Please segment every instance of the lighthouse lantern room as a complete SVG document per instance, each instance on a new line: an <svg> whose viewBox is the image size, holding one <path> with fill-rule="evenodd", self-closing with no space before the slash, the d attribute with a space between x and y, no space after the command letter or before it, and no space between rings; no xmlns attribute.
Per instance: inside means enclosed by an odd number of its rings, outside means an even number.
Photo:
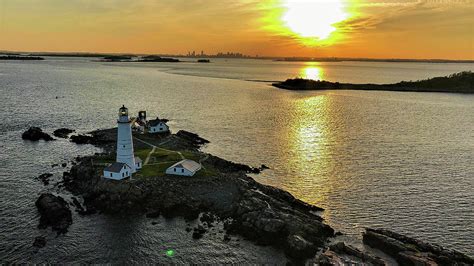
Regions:
<svg viewBox="0 0 474 266"><path fill-rule="evenodd" d="M116 162L123 163L127 164L131 169L132 173L136 172L136 166L135 161L133 144L131 126L131 121L128 114L128 109L123 105L119 110L119 116L117 122L118 122L117 137L117 149Z"/></svg>

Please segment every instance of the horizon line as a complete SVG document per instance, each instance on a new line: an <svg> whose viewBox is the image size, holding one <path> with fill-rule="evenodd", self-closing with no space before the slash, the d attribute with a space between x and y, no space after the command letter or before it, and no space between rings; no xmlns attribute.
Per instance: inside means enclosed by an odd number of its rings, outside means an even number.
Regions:
<svg viewBox="0 0 474 266"><path fill-rule="evenodd" d="M428 62L433 61L459 62L474 63L474 59L431 58L423 58L391 57L393 58L385 57L348 57L326 56L321 57L301 56L281 56L259 55L250 55L239 52L230 52L233 53L241 53L243 57L236 57L243 59L283 59L304 60L315 60L317 59L339 61L348 60L354 60L352 61L361 60L386 61L424 61ZM6 54L13 53L25 53L33 55L43 55L48 56L48 54L55 55L87 55L92 56L96 55L98 57L109 55L123 55L142 56L153 55L162 56L185 57L195 58L206 57L217 57L219 53L229 53L229 51L225 52L220 52L213 54L204 54L202 57L199 53L193 56L189 56L185 54L159 53L112 52L86 52L70 51L66 52L50 51L26 51L4 50L0 50L0 53Z"/></svg>

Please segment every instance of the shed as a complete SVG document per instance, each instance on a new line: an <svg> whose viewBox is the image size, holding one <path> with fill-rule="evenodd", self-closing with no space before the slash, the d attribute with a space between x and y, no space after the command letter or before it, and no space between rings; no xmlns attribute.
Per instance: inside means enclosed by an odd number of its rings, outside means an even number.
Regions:
<svg viewBox="0 0 474 266"><path fill-rule="evenodd" d="M192 176L198 171L201 169L201 164L198 163L192 160L186 159L183 160L178 162L169 167L166 171L166 174L176 175L185 176Z"/></svg>
<svg viewBox="0 0 474 266"><path fill-rule="evenodd" d="M137 156L135 158L135 169L141 169L143 164L141 158Z"/></svg>
<svg viewBox="0 0 474 266"><path fill-rule="evenodd" d="M131 177L132 171L132 170L127 164L118 162L115 162L105 168L103 173L105 178L117 180L121 180L128 177Z"/></svg>

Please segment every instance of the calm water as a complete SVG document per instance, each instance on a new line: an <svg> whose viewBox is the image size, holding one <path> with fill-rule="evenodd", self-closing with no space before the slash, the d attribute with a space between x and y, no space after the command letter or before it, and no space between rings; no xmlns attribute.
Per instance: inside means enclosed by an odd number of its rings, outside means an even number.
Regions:
<svg viewBox="0 0 474 266"><path fill-rule="evenodd" d="M474 255L473 243L474 203L474 95L430 93L347 91L295 92L274 89L266 83L248 80L281 80L297 76L344 82L385 83L420 79L474 69L473 64L373 63L348 62L328 63L277 62L257 60L215 60L210 64L180 63L101 63L71 58L50 58L42 62L0 62L0 88L2 97L0 129L0 261L62 262L106 262L119 263L151 261L160 262L241 263L284 262L284 256L277 250L267 247L257 247L246 241L234 239L227 246L219 233L207 235L197 242L183 229L187 226L181 219L161 220L154 226L149 219L105 216L73 217L74 223L66 235L57 237L49 230L37 230L38 215L34 205L35 200L42 191L57 191L52 185L45 187L34 177L45 172L53 172L59 181L63 168L50 168L51 164L66 161L80 154L88 154L98 151L92 146L78 146L63 140L47 143L30 143L21 140L21 133L29 126L39 126L49 133L60 127L70 127L82 132L114 126L117 108L125 103L132 112L147 109L149 116L169 117L172 130L186 129L198 133L212 142L204 150L228 159L254 165L266 164L272 168L255 178L260 182L284 188L302 200L327 208L323 215L332 226L356 240L364 226L380 226L411 235ZM37 235L47 235L48 245L36 253L31 245ZM177 251L175 258L167 258L164 254L169 247ZM67 192L60 192L62 196L69 197Z"/></svg>

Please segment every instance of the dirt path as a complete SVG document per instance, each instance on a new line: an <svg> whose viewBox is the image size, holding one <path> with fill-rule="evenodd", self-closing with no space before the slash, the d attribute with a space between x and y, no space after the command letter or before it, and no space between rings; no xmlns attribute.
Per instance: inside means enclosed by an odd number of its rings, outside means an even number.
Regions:
<svg viewBox="0 0 474 266"><path fill-rule="evenodd" d="M182 153L178 151L174 151L158 147L150 143L135 137L133 137L134 139L147 145L153 148L152 149L152 150L148 155L144 163L144 165L147 165L148 162L152 153L157 149L159 149L165 151L171 152L179 154L179 155L181 159L185 159L185 158Z"/></svg>

